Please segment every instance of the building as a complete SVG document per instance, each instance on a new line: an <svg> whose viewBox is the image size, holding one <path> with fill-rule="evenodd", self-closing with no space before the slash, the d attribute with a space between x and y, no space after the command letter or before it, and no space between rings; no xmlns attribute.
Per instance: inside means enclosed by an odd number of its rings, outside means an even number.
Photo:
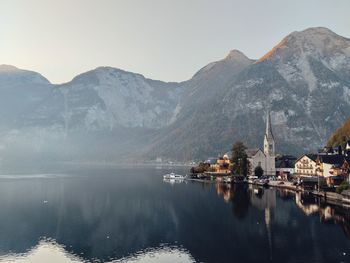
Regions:
<svg viewBox="0 0 350 263"><path fill-rule="evenodd" d="M248 159L250 163L251 169L251 174L255 174L254 173L255 168L259 166L265 171L264 169L265 167L265 163L266 157L264 153L261 149L247 149L246 152Z"/></svg>
<svg viewBox="0 0 350 263"><path fill-rule="evenodd" d="M278 176L285 180L288 180L294 175L295 163L297 159L297 158L291 155L283 155L281 156L277 156L275 159L276 172L277 176Z"/></svg>
<svg viewBox="0 0 350 263"><path fill-rule="evenodd" d="M265 170L264 168L265 175L276 175L275 160L275 143L271 125L270 117L270 113L268 111L267 115L266 126L266 130L264 138L264 153L266 157L265 160Z"/></svg>
<svg viewBox="0 0 350 263"><path fill-rule="evenodd" d="M316 182L325 182L329 186L339 185L343 181L348 179L350 159L350 157L345 156L340 154L305 154L296 161L295 166L295 174L299 179L304 180Z"/></svg>
<svg viewBox="0 0 350 263"><path fill-rule="evenodd" d="M295 170L295 175L302 179L303 178L312 178L317 176L316 173L316 162L317 154L305 154L298 159L296 160L295 165L294 172Z"/></svg>
<svg viewBox="0 0 350 263"><path fill-rule="evenodd" d="M248 156L248 159L251 165L251 174L254 174L255 167L260 166L264 171L264 175L269 176L276 176L275 157L275 142L272 130L270 117L270 113L268 111L266 121L266 128L264 136L264 141L263 143L264 147L263 151L260 149L248 149L246 152Z"/></svg>
<svg viewBox="0 0 350 263"><path fill-rule="evenodd" d="M205 163L209 164L210 166L209 172L207 172L207 173L215 175L227 175L231 173L230 167L231 161L228 155L226 153L224 156L216 158L209 158Z"/></svg>
<svg viewBox="0 0 350 263"><path fill-rule="evenodd" d="M345 148L344 153L346 156L350 156L350 140L348 140L346 145Z"/></svg>

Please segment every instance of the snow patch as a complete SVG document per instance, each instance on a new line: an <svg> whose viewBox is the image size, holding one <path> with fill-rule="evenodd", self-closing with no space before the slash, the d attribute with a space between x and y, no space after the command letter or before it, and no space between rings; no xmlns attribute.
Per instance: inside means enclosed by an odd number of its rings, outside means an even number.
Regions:
<svg viewBox="0 0 350 263"><path fill-rule="evenodd" d="M299 60L297 65L300 70L301 70L301 74L308 85L309 89L310 92L314 91L317 87L317 80L311 68L308 60L306 56L305 56L303 52L300 60Z"/></svg>
<svg viewBox="0 0 350 263"><path fill-rule="evenodd" d="M270 101L279 101L283 99L283 95L280 89L274 89L269 96Z"/></svg>
<svg viewBox="0 0 350 263"><path fill-rule="evenodd" d="M254 101L256 102L249 103L245 106L248 108L254 110L259 110L263 109L263 105L262 102L258 101Z"/></svg>
<svg viewBox="0 0 350 263"><path fill-rule="evenodd" d="M271 117L271 121L273 125L278 125L285 124L287 122L288 116L286 116L284 111L274 111L273 113L272 111Z"/></svg>
<svg viewBox="0 0 350 263"><path fill-rule="evenodd" d="M331 81L329 82L323 82L319 83L320 86L326 88L331 89L335 87L337 87L341 84L339 82L335 82Z"/></svg>
<svg viewBox="0 0 350 263"><path fill-rule="evenodd" d="M168 124L171 124L175 122L177 118L177 117L180 112L182 108L180 104L181 103L178 103L170 120Z"/></svg>
<svg viewBox="0 0 350 263"><path fill-rule="evenodd" d="M350 104L350 88L346 86L344 86L343 89L343 96L345 101L349 104Z"/></svg>

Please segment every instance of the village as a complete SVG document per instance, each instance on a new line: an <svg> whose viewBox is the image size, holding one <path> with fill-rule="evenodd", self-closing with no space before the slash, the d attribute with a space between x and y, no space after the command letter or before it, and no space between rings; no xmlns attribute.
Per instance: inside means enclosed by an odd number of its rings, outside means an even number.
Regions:
<svg viewBox="0 0 350 263"><path fill-rule="evenodd" d="M277 155L275 152L275 141L271 125L270 114L267 112L266 121L266 128L263 141L263 149L247 149L242 142L237 142L233 145L232 150L216 158L209 158L195 167L191 168L190 180L208 180L223 183L235 184L246 183L262 187L278 187L301 192L306 192L335 202L339 204L350 203L350 193L349 189L350 177L349 170L350 158L350 140L347 142L345 147L338 146L335 150L331 147L325 147L316 153L308 153L297 157L290 155Z"/></svg>

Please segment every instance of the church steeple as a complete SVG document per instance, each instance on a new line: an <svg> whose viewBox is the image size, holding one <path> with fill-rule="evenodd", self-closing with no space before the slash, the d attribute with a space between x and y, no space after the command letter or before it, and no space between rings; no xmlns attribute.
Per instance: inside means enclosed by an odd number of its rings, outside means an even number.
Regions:
<svg viewBox="0 0 350 263"><path fill-rule="evenodd" d="M268 111L267 111L266 120L266 129L264 137L264 151L265 155L274 156L275 154L275 146L274 137L272 131L270 116L270 112Z"/></svg>
<svg viewBox="0 0 350 263"><path fill-rule="evenodd" d="M271 123L270 117L270 113L271 112L267 111L266 122L266 129L265 136L266 134L268 138L274 139L272 132Z"/></svg>

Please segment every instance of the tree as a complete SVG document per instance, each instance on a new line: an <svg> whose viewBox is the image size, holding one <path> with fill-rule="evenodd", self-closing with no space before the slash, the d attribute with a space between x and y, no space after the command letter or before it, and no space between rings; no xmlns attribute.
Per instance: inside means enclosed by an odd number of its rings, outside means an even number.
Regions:
<svg viewBox="0 0 350 263"><path fill-rule="evenodd" d="M192 167L190 171L192 174L199 173L203 173L209 170L210 168L210 164L202 162L200 163L199 164L199 165L195 167Z"/></svg>
<svg viewBox="0 0 350 263"><path fill-rule="evenodd" d="M242 142L238 141L232 146L232 173L236 175L240 175L247 176L247 175L250 171L250 163L248 159L248 157L246 153L246 147Z"/></svg>
<svg viewBox="0 0 350 263"><path fill-rule="evenodd" d="M263 170L261 166L257 166L254 170L254 175L258 177L259 179L262 175L263 176L264 171Z"/></svg>

